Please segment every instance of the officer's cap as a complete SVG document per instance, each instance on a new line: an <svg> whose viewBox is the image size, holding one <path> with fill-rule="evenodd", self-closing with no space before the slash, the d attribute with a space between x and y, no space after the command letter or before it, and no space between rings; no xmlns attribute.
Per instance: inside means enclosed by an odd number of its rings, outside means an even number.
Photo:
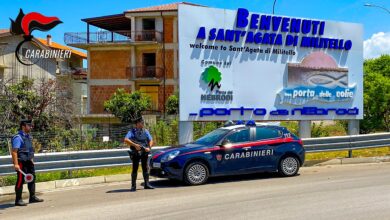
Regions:
<svg viewBox="0 0 390 220"><path fill-rule="evenodd" d="M143 123L144 121L143 117L141 117L137 119L133 122L136 124L139 123Z"/></svg>
<svg viewBox="0 0 390 220"><path fill-rule="evenodd" d="M20 121L20 126L31 125L32 125L32 120L28 119L23 119L21 120Z"/></svg>

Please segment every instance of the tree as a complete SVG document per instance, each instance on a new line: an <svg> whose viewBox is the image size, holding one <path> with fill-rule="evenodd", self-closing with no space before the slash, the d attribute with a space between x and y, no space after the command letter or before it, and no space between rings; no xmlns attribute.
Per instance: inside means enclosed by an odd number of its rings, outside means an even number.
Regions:
<svg viewBox="0 0 390 220"><path fill-rule="evenodd" d="M375 72L380 74L386 77L390 77L390 55L383 55L375 59L369 59L364 62L364 72L366 73L371 72Z"/></svg>
<svg viewBox="0 0 390 220"><path fill-rule="evenodd" d="M132 93L128 93L123 89L118 89L111 97L109 100L105 101L104 106L109 111L118 118L124 123L133 123L134 121L142 116L142 112L146 110L151 108L151 100L149 96L144 96L141 92L137 91Z"/></svg>
<svg viewBox="0 0 390 220"><path fill-rule="evenodd" d="M360 128L362 133L367 133L378 130L383 130L390 131L390 55L382 55L381 57L374 59L366 60L364 64L364 118L361 122Z"/></svg>
<svg viewBox="0 0 390 220"><path fill-rule="evenodd" d="M167 113L171 115L175 115L179 113L179 101L178 94L176 93L170 96L169 97L167 101Z"/></svg>
<svg viewBox="0 0 390 220"><path fill-rule="evenodd" d="M377 130L383 130L390 131L390 77L386 77L378 73L374 72L370 72L365 74L364 83L364 118L361 123L361 129L362 133L368 133Z"/></svg>
<svg viewBox="0 0 390 220"><path fill-rule="evenodd" d="M56 149L66 147L66 142L63 138L63 132L68 133L70 132L74 122L73 110L75 105L72 100L71 89L70 85L61 83L61 79L49 80L42 79L38 81L26 78L23 78L15 84L11 84L12 79L0 84L0 122L0 133L1 137L0 142L0 148L7 145L4 141L10 136L16 133L19 127L19 123L20 119L25 118L32 119L34 126L33 130L34 142L33 140L34 147L37 152L44 149L50 149L58 142ZM74 137L68 139L74 140Z"/></svg>
<svg viewBox="0 0 390 220"><path fill-rule="evenodd" d="M25 118L32 119L34 124L34 131L47 131L52 127L57 125L63 127L70 127L72 123L71 118L72 113L71 98L62 96L58 93L58 84L56 80L47 80L36 83L31 79L24 78L16 84L10 84L6 83L2 85L1 99L3 100L0 104L0 109L1 113L0 119L3 123L0 123L0 132L5 133L13 133L18 126L20 119ZM57 103L68 103L67 105L59 104Z"/></svg>

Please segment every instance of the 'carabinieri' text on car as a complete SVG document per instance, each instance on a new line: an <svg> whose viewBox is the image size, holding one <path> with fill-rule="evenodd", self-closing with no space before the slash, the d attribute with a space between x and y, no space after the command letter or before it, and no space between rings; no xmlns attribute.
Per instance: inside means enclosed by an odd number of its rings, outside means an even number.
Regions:
<svg viewBox="0 0 390 220"><path fill-rule="evenodd" d="M249 122L245 125L233 125L222 127L211 132L192 143L177 147L168 148L153 154L150 163L151 171L151 175L155 176L181 180L191 185L197 185L205 183L210 176L216 176L242 174L262 172L278 172L283 176L293 176L297 174L305 159L305 151L302 145L302 141L284 127Z"/></svg>

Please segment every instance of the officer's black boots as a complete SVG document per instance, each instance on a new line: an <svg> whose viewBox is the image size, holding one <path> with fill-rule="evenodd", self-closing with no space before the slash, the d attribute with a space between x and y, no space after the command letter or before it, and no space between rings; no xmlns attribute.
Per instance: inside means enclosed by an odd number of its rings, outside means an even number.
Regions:
<svg viewBox="0 0 390 220"><path fill-rule="evenodd" d="M35 196L31 196L29 200L29 203L37 203L45 201L44 200L39 198L34 195Z"/></svg>
<svg viewBox="0 0 390 220"><path fill-rule="evenodd" d="M29 183L28 186L30 196L29 203L36 203L43 202L44 200L39 198L35 196L35 182L31 183Z"/></svg>
<svg viewBox="0 0 390 220"><path fill-rule="evenodd" d="M27 203L26 203L21 199L15 201L15 206L27 206Z"/></svg>
<svg viewBox="0 0 390 220"><path fill-rule="evenodd" d="M149 182L149 174L147 173L143 173L144 181L144 189L153 189L155 188L151 186Z"/></svg>
<svg viewBox="0 0 390 220"><path fill-rule="evenodd" d="M155 188L151 186L149 182L149 174L147 173L143 173L144 181L144 189L153 189ZM130 191L132 192L136 191L136 187L137 173L133 174L132 175L131 183L131 187Z"/></svg>
<svg viewBox="0 0 390 220"><path fill-rule="evenodd" d="M136 187L137 173L132 173L131 177L132 175L131 183L131 187L130 191L132 192L136 191Z"/></svg>
<svg viewBox="0 0 390 220"><path fill-rule="evenodd" d="M25 206L28 204L24 203L24 201L22 199L22 195L21 195L22 193L19 194L18 191L16 191L15 206Z"/></svg>
<svg viewBox="0 0 390 220"><path fill-rule="evenodd" d="M131 192L135 192L136 190L136 185L135 182L134 184L132 180L132 185L130 191Z"/></svg>
<svg viewBox="0 0 390 220"><path fill-rule="evenodd" d="M22 189L17 189L15 193L16 193L15 206L27 206L27 202L26 204L22 199Z"/></svg>

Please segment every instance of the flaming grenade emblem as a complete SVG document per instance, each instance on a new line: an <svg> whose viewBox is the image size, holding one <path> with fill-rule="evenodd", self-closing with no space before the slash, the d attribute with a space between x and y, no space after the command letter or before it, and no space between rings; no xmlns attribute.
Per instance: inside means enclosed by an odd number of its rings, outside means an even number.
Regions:
<svg viewBox="0 0 390 220"><path fill-rule="evenodd" d="M11 19L11 25L10 32L15 35L23 35L24 39L21 43L19 43L15 51L15 54L18 61L25 65L33 65L35 62L30 63L26 63L21 59L20 52L21 47L24 43L32 41L33 37L32 32L35 30L46 31L50 30L62 22L56 17L48 17L36 12L32 12L25 15L21 8L15 21Z"/></svg>

